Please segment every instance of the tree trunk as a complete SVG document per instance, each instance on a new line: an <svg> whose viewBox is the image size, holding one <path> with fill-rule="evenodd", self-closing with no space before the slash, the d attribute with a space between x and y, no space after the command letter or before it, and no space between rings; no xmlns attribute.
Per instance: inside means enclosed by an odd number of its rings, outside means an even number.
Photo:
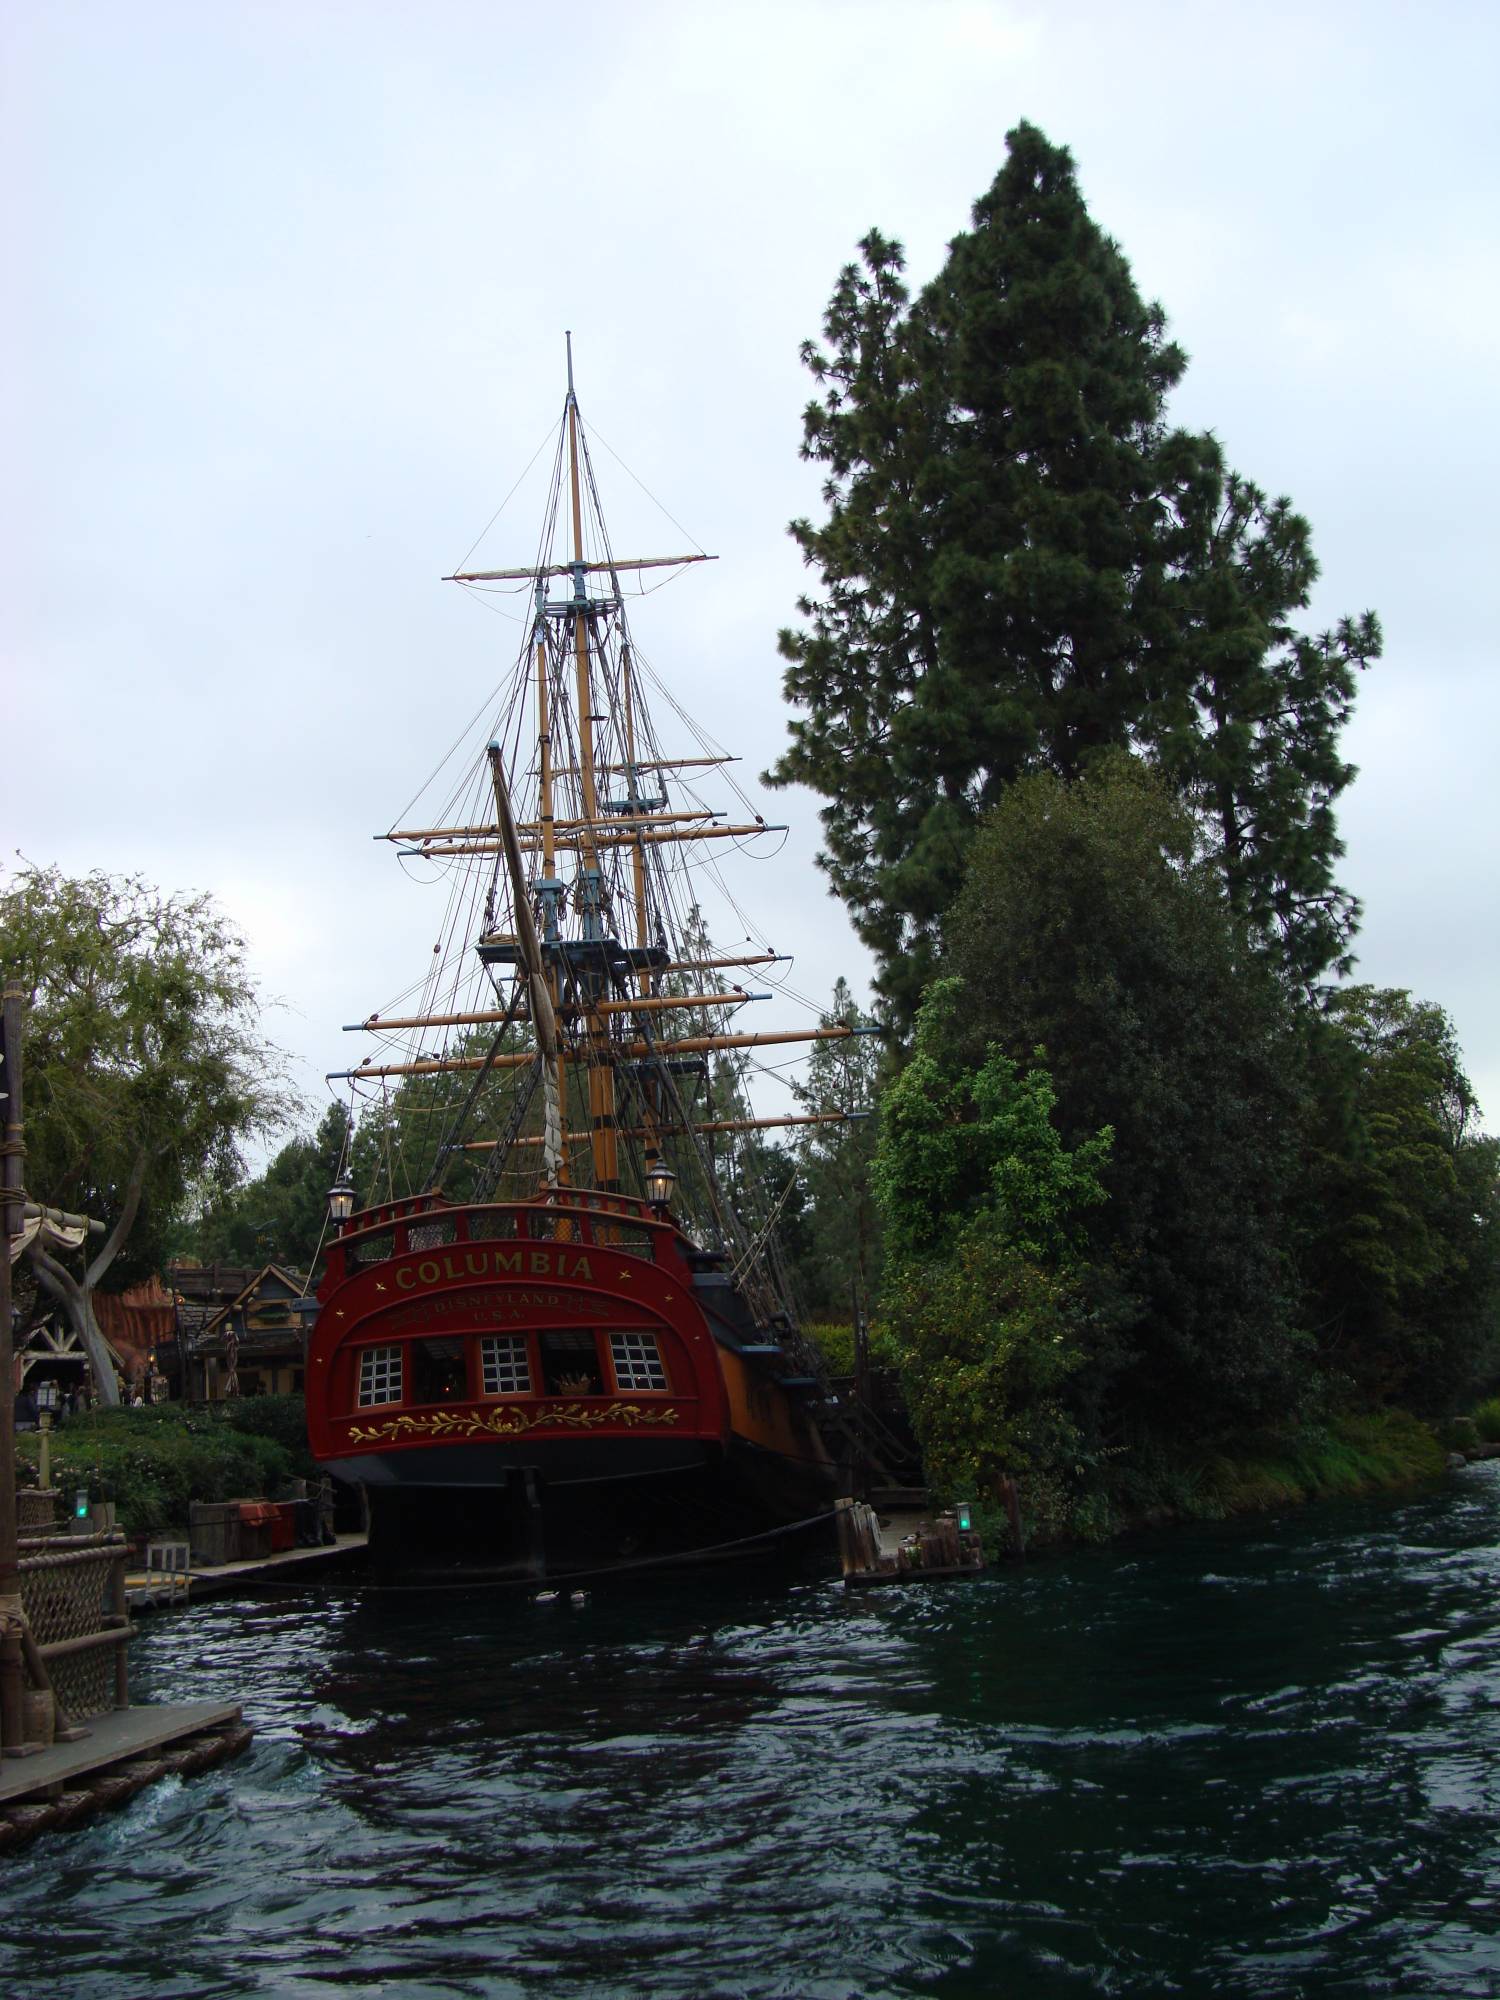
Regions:
<svg viewBox="0 0 1500 2000"><path fill-rule="evenodd" d="M45 1290L62 1305L70 1324L83 1346L93 1374L96 1393L101 1404L116 1408L120 1400L113 1360L92 1310L91 1288L87 1282L81 1283L34 1242L27 1253Z"/></svg>

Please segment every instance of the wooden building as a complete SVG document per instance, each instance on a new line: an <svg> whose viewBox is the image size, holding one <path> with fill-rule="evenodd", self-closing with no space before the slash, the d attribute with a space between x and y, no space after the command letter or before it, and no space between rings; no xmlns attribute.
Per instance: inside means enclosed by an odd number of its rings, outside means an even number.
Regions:
<svg viewBox="0 0 1500 2000"><path fill-rule="evenodd" d="M174 1267L169 1276L176 1291L183 1395L192 1401L216 1401L227 1397L300 1392L304 1387L305 1332L302 1302L307 1288L304 1277L273 1263L257 1271L213 1267Z"/></svg>

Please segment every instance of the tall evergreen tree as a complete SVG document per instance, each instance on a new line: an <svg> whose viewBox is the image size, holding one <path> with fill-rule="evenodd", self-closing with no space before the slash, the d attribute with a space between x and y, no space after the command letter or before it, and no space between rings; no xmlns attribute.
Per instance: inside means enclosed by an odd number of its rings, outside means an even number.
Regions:
<svg viewBox="0 0 1500 2000"><path fill-rule="evenodd" d="M274 1156L262 1173L230 1189L214 1192L203 1212L183 1234L180 1248L204 1260L249 1265L273 1261L308 1275L325 1234L328 1191L344 1167L349 1137L349 1113L340 1102L329 1104L315 1133L294 1138Z"/></svg>
<svg viewBox="0 0 1500 2000"><path fill-rule="evenodd" d="M804 782L829 800L821 812L827 852L819 858L836 893L849 905L860 934L888 967L919 937L927 938L945 897L952 857L961 853L967 821L965 761L943 774L907 741L916 699L938 669L937 621L932 599L931 481L943 444L942 400L902 277L905 256L899 244L872 230L859 244L861 261L842 270L824 318L825 348L805 342L801 357L823 393L805 409L803 457L826 466L827 522L793 521L790 532L821 579L824 595L797 602L808 629L782 631L786 696L807 714L789 722L792 745L769 775L772 783ZM940 884L934 895L906 859L914 846L937 853ZM889 871L905 865L908 881L893 899Z"/></svg>
<svg viewBox="0 0 1500 2000"><path fill-rule="evenodd" d="M1140 705L1137 688L1151 609L1160 593L1153 536L1164 397L1185 363L1165 337L1160 309L1141 302L1123 256L1088 217L1068 153L1025 124L1008 136L1009 158L937 277L912 307L903 284L901 247L873 231L860 246L864 265L843 271L825 319L826 350L803 350L824 394L804 415L804 455L828 467L826 524L794 523L791 529L826 593L799 605L809 627L781 634L787 697L803 710L772 781L806 783L825 795L826 871L880 961L879 988L900 1014L908 1016L931 969L939 919L957 891L974 822L1020 772L1041 766L1074 773L1092 749L1124 741Z"/></svg>
<svg viewBox="0 0 1500 2000"><path fill-rule="evenodd" d="M1177 440L1170 620L1153 663L1151 702L1142 719L1140 737L1197 816L1237 914L1275 951L1296 984L1346 970L1359 904L1334 880L1334 865L1344 850L1334 822L1334 803L1355 774L1338 749L1340 732L1352 709L1356 672L1381 654L1380 624L1369 611L1316 637L1295 630L1291 614L1306 608L1318 571L1307 520L1228 468L1214 439Z"/></svg>
<svg viewBox="0 0 1500 2000"><path fill-rule="evenodd" d="M1124 256L1088 215L1069 153L1024 123L1008 136L1008 159L935 279L912 300L900 245L872 231L833 291L820 344L803 350L822 394L805 411L803 455L827 468L825 522L794 521L791 531L823 588L798 602L803 626L781 633L792 742L769 777L823 794L824 867L878 961L877 988L905 1022L933 968L941 918L957 893L975 824L1021 774L1045 769L1071 779L1112 746L1152 755L1200 817L1238 913L1302 983L1345 959L1356 907L1333 880L1339 848L1331 807L1352 773L1336 749L1357 668L1379 653L1379 628L1368 614L1314 640L1291 627L1316 574L1305 521L1228 471L1216 440L1168 428L1165 400L1186 366L1158 307L1141 300Z"/></svg>

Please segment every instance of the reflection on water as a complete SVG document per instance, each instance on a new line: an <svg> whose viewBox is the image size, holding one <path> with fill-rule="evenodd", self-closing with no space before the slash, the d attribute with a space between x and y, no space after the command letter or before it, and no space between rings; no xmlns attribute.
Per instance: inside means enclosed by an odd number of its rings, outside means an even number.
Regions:
<svg viewBox="0 0 1500 2000"><path fill-rule="evenodd" d="M877 2000L886 1995L1495 1995L1500 1992L1500 1466L1478 1466L1418 1501L1317 1510L1251 1526L1186 1532L957 1584L847 1597L834 1582L680 1578L551 1608L485 1592L384 1596L356 1587L205 1607L152 1622L134 1652L137 1689L162 1698L241 1698L260 1735L238 1764L145 1793L124 1813L0 1863L0 1990L18 1996L647 1996L655 2000Z"/></svg>

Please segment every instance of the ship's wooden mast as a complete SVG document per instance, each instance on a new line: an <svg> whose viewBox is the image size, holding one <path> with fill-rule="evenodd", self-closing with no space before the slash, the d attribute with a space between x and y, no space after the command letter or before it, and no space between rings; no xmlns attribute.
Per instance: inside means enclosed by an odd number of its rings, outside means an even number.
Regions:
<svg viewBox="0 0 1500 2000"><path fill-rule="evenodd" d="M577 693L578 762L583 816L581 865L577 894L581 905L585 939L606 936L603 877L596 838L599 816L593 728L593 695L589 648L589 607L586 580L578 438L578 416L569 333L567 414L574 559L574 622ZM595 1184L605 1192L619 1189L619 1175L615 1085L607 1021L596 1007L589 1008L586 1021L590 1132ZM585 989L597 999L601 997L593 968L584 969Z"/></svg>
<svg viewBox="0 0 1500 2000"><path fill-rule="evenodd" d="M790 1117L695 1118L673 1079L720 1051L844 1038L853 1031L843 1025L767 1033L731 1033L722 1011L771 996L693 979L709 991L663 992L663 977L774 963L775 952L669 955L651 882L657 848L785 831L759 819L739 825L707 807L669 811L664 774L737 762L725 755L662 757L640 703L637 669L624 619L619 573L713 559L704 555L616 560L605 543L590 561L584 537L584 486L597 507L575 388L569 337L565 429L571 557L520 570L454 572L455 582L528 581L536 594L529 667L523 648L517 693L535 676L537 818L517 821L510 795L522 767L506 774L498 742L490 746L496 819L394 829L382 837L432 861L494 859L510 878L516 936L487 931L480 952L488 964L515 962L517 981L509 1006L427 1010L350 1025L374 1033L488 1025L531 1029L533 1050L493 1047L487 1056L441 1055L362 1065L343 1076L371 1080L481 1071L444 1146L493 1158L492 1177L511 1148L543 1149L545 1180L558 1186L586 1172L600 1191L620 1188L620 1140L640 1145L648 1172L671 1134L691 1136L717 1209L711 1160L694 1134L838 1121L840 1111ZM524 1134L529 1087L522 1079L505 1136L465 1140L459 1134L489 1071L515 1074L534 1064L545 1085L542 1125ZM587 1069L588 1133L568 1131L567 1064ZM631 1118L621 1125L616 1070L625 1063L636 1079ZM702 1032L672 1032L683 1010L704 1012ZM569 579L571 592L548 601L548 579ZM591 597L588 579L606 573L613 590ZM575 856L573 880L562 881L557 864L563 854ZM610 797L609 777L625 779L624 797ZM611 650L611 619L618 623L618 657Z"/></svg>
<svg viewBox="0 0 1500 2000"><path fill-rule="evenodd" d="M549 1181L567 1182L566 1132L563 1107L564 1083L561 1049L554 1008L555 982L548 969L535 928L498 744L490 744L489 757L498 826L511 879L517 935L527 975L531 1022L543 1071L545 1166Z"/></svg>

